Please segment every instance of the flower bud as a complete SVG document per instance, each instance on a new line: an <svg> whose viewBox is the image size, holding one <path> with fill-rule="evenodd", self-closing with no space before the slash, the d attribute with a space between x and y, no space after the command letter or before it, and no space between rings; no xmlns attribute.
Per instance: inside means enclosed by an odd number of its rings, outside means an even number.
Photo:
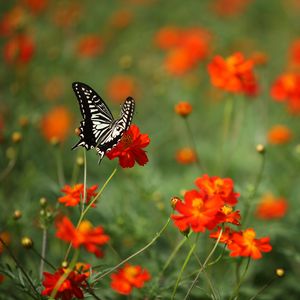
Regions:
<svg viewBox="0 0 300 300"><path fill-rule="evenodd" d="M277 268L275 271L277 277L281 277L280 278L284 276L285 274L285 270L282 268Z"/></svg>
<svg viewBox="0 0 300 300"><path fill-rule="evenodd" d="M13 214L13 219L16 220L20 219L22 216L22 212L19 210L15 210Z"/></svg>
<svg viewBox="0 0 300 300"><path fill-rule="evenodd" d="M40 198L39 203L40 201L40 206L42 207L46 207L47 203L47 199L45 197L41 197L43 198Z"/></svg>
<svg viewBox="0 0 300 300"><path fill-rule="evenodd" d="M59 139L56 137L52 137L50 140L51 145L55 147L59 145L60 143Z"/></svg>
<svg viewBox="0 0 300 300"><path fill-rule="evenodd" d="M11 137L13 143L19 143L22 139L22 134L19 132L14 132Z"/></svg>
<svg viewBox="0 0 300 300"><path fill-rule="evenodd" d="M16 155L16 151L15 148L11 147L8 147L6 151L6 155L9 160L11 160L15 159Z"/></svg>
<svg viewBox="0 0 300 300"><path fill-rule="evenodd" d="M258 144L256 147L256 151L261 154L264 154L265 152L265 146L261 144Z"/></svg>
<svg viewBox="0 0 300 300"><path fill-rule="evenodd" d="M176 206L176 205L180 200L181 202L180 198L179 198L175 196L176 197L172 197L170 201L171 202L171 206L174 210Z"/></svg>
<svg viewBox="0 0 300 300"><path fill-rule="evenodd" d="M22 246L27 249L31 249L33 246L33 242L31 238L30 237L26 237L26 236L22 238L21 241Z"/></svg>
<svg viewBox="0 0 300 300"><path fill-rule="evenodd" d="M82 166L84 165L84 160L82 156L78 156L80 157L77 157L76 162L77 165L81 167Z"/></svg>
<svg viewBox="0 0 300 300"><path fill-rule="evenodd" d="M183 117L187 117L192 111L192 107L190 103L185 101L181 101L183 102L179 102L176 106L175 104L175 109L174 107L176 114L177 114Z"/></svg>
<svg viewBox="0 0 300 300"><path fill-rule="evenodd" d="M64 261L61 263L61 267L64 268L68 268L69 264L68 261Z"/></svg>
<svg viewBox="0 0 300 300"><path fill-rule="evenodd" d="M75 128L75 130L74 131L77 136L79 136L81 132L80 128Z"/></svg>
<svg viewBox="0 0 300 300"><path fill-rule="evenodd" d="M24 128L28 126L29 122L28 118L26 116L22 116L19 118L19 122L20 126Z"/></svg>

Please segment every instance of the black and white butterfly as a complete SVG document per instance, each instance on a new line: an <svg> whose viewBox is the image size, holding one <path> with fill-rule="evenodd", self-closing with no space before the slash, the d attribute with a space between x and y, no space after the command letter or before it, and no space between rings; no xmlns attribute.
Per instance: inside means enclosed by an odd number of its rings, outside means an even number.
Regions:
<svg viewBox="0 0 300 300"><path fill-rule="evenodd" d="M89 86L83 83L77 82L73 82L72 87L78 100L83 119L80 123L80 140L77 144L73 146L72 150L79 146L83 146L88 150L95 148L99 156L99 164L105 154L105 153L117 145L124 133L129 127L133 117L135 106L135 102L133 98L129 97L126 99L121 108L120 118L115 120L110 110L101 97Z"/></svg>

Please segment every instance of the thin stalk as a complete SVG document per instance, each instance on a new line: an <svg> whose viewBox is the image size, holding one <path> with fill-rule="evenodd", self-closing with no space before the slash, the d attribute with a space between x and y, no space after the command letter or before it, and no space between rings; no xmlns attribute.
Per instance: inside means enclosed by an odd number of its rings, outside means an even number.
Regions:
<svg viewBox="0 0 300 300"><path fill-rule="evenodd" d="M27 280L29 284L35 293L36 294L38 295L38 298L35 299L39 299L40 294L39 293L36 289L36 288L30 278L27 274L23 267L22 266L18 261L11 250L2 238L0 236L0 242L1 242L8 252L11 258L12 258L16 265L20 270Z"/></svg>
<svg viewBox="0 0 300 300"><path fill-rule="evenodd" d="M14 159L9 160L8 164L4 170L0 173L0 181L4 180L13 169L16 163L17 159L16 158L12 158Z"/></svg>
<svg viewBox="0 0 300 300"><path fill-rule="evenodd" d="M245 278L246 274L247 273L250 262L250 257L248 257L247 263L244 271L242 275L239 280L238 284L237 284L235 289L230 299L231 300L235 299L238 295L239 293L240 287Z"/></svg>
<svg viewBox="0 0 300 300"><path fill-rule="evenodd" d="M64 282L72 271L77 261L79 255L79 251L77 248L76 250L69 266L61 276L56 283L51 293L50 298L56 299L55 298L55 297L59 289Z"/></svg>
<svg viewBox="0 0 300 300"><path fill-rule="evenodd" d="M98 276L95 276L95 280L99 280L111 273L130 260L144 251L148 248L154 243L156 242L156 241L161 235L165 230L170 222L170 218L169 217L167 221L162 228L155 236L151 241L139 250L133 254L131 255L121 262L106 272L97 277Z"/></svg>
<svg viewBox="0 0 300 300"><path fill-rule="evenodd" d="M192 146L194 149L196 156L196 163L198 168L201 173L204 173L203 167L200 162L198 153L197 148L197 147L193 133L191 128L187 117L184 117L184 122L186 126L187 130Z"/></svg>
<svg viewBox="0 0 300 300"><path fill-rule="evenodd" d="M63 186L65 182L65 179L64 174L62 161L61 152L60 148L57 145L57 148L55 152L57 168L57 173L59 186Z"/></svg>
<svg viewBox="0 0 300 300"><path fill-rule="evenodd" d="M243 225L247 224L251 209L251 205L253 201L250 201L256 197L258 189L262 179L262 175L264 170L266 158L266 154L265 153L261 153L262 158L258 174L255 181L253 191L248 198L245 204L244 217L244 221Z"/></svg>
<svg viewBox="0 0 300 300"><path fill-rule="evenodd" d="M86 202L86 195L87 183L86 185L87 179L87 164L86 153L85 149L83 149L84 157L84 185L83 198L81 200L81 214L82 214L84 210L84 206Z"/></svg>
<svg viewBox="0 0 300 300"><path fill-rule="evenodd" d="M217 240L214 246L208 255L206 259L200 269L198 273L194 279L188 291L185 296L184 300L187 299L189 295L197 281L199 277L202 272L206 267L209 261L216 249L218 245L222 235L223 229L221 229ZM215 298L216 298L216 293L214 290L213 286L211 285L210 286L211 288ZM210 285L211 284L210 282L209 280Z"/></svg>
<svg viewBox="0 0 300 300"><path fill-rule="evenodd" d="M270 281L266 283L256 294L249 299L249 300L253 300L257 298L257 296L258 296L266 289L271 285L276 278L276 276L275 276L269 280Z"/></svg>
<svg viewBox="0 0 300 300"><path fill-rule="evenodd" d="M172 293L171 300L173 300L176 294L177 289L179 284L182 277L182 275L192 255L194 251L196 246L196 241L192 246L183 264L181 268L178 276Z"/></svg>
<svg viewBox="0 0 300 300"><path fill-rule="evenodd" d="M44 265L46 255L47 241L47 228L43 228L42 245L41 255L40 268L40 279L41 281L43 277Z"/></svg>
<svg viewBox="0 0 300 300"><path fill-rule="evenodd" d="M77 224L76 228L77 230L81 223L88 211L91 206L92 206L102 193L105 188L113 177L117 170L117 168L115 168L100 190L97 195L96 195L92 201L90 201L86 208L83 210L81 214ZM71 249L72 243L70 243L66 252L64 259L66 261L68 257L69 253Z"/></svg>
<svg viewBox="0 0 300 300"><path fill-rule="evenodd" d="M34 254L38 256L39 258L44 260L44 262L54 270L58 269L47 260L46 261L45 257L43 258L41 254L33 247L31 250L35 253Z"/></svg>

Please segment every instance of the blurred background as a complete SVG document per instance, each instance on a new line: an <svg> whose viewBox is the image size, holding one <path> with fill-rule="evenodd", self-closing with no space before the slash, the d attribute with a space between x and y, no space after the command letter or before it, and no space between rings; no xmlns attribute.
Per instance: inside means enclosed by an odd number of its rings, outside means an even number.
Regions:
<svg viewBox="0 0 300 300"><path fill-rule="evenodd" d="M69 150L79 140L74 131L82 118L78 103L70 85L75 81L84 82L95 89L111 109L115 117L119 115L121 103L130 95L136 99L136 112L133 122L139 126L141 132L150 135L151 143L146 150L150 161L145 167L136 166L132 169L120 169L101 198L97 209L90 213L90 219L96 224L100 223L105 227L121 257L126 257L150 240L163 225L170 214L169 198L194 187L194 179L201 174L194 161L194 145L183 119L174 112L174 106L181 101L188 101L194 108L188 120L200 162L207 174L233 178L235 189L241 194L239 208L243 216L243 201L252 191L261 167L261 156L256 150L256 144L266 145L265 162L258 190L251 205L250 226L255 228L259 236L270 236L273 250L262 259L253 263L241 299L248 299L273 276L274 270L279 267L286 268L286 276L277 284L270 287L259 299L299 299L299 248L300 210L298 205L300 192L299 179L300 146L299 139L299 107L294 110L272 98L270 92L276 78L285 73L300 74L300 0L185 0L127 0L95 1L11 0L0 3L0 36L1 58L0 83L0 232L9 234L10 244L29 269L37 270L36 259L30 254L25 258L19 242L23 235L30 235L39 249L41 242L41 231L39 227L39 199L45 196L55 211L63 185L83 181L83 171L78 162L83 155L82 149ZM217 89L210 82L207 66L216 54L226 58L236 52L241 52L254 62L259 88L257 96L253 97L229 94ZM158 244L137 261L146 265L153 277L182 236L171 226ZM90 150L87 154L88 185L103 184L118 162L105 159L98 165L96 152ZM266 198L281 201L280 214L267 218L257 215L257 206ZM178 33L188 38L189 55L197 50L197 59L190 61L184 52L171 46ZM231 290L231 283L224 280L224 266L216 266L213 273L225 298ZM49 246L49 260L59 265L65 245L55 240ZM183 252L176 265L171 266L166 284L171 286L185 257ZM200 283L191 299L207 299ZM0 283L0 293L12 286L8 279ZM117 261L108 252L104 263L111 266ZM230 100L233 104L229 121L224 118ZM111 299L108 283L103 282L104 295ZM15 210L22 210L22 218L17 221L13 218ZM161 299L167 299L170 292L167 288L160 295ZM207 236L203 235L202 244L208 243ZM228 132L224 139L224 128L228 125ZM2 253L0 260L10 260ZM89 260L96 263L96 257ZM72 211L74 218L78 212Z"/></svg>

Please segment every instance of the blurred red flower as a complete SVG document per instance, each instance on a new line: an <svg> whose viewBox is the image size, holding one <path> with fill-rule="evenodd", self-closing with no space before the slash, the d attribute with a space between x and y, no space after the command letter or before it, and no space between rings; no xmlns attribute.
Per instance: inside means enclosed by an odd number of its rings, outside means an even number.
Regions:
<svg viewBox="0 0 300 300"><path fill-rule="evenodd" d="M134 78L130 76L124 75L116 75L108 82L107 89L107 93L109 100L111 100L117 102L121 102L123 101L129 96L136 98L137 94L137 86Z"/></svg>
<svg viewBox="0 0 300 300"><path fill-rule="evenodd" d="M22 0L23 3L28 7L29 7L32 12L36 14L42 12L47 7L48 1L49 0Z"/></svg>
<svg viewBox="0 0 300 300"><path fill-rule="evenodd" d="M262 252L269 252L272 250L272 246L270 244L270 237L264 237L259 239L255 239L256 235L255 231L251 228L238 232L233 232L231 238L231 242L226 244L230 252L230 256L235 257L237 256L250 257L254 259L260 259L262 256Z"/></svg>
<svg viewBox="0 0 300 300"><path fill-rule="evenodd" d="M13 64L25 64L29 63L32 58L35 51L35 44L31 36L30 36L26 34L19 34L9 39L4 46L3 52L4 56L4 60L8 63Z"/></svg>
<svg viewBox="0 0 300 300"><path fill-rule="evenodd" d="M4 280L5 279L4 275L0 274L0 285Z"/></svg>
<svg viewBox="0 0 300 300"><path fill-rule="evenodd" d="M227 204L231 206L233 206L237 203L237 199L240 195L238 193L234 192L234 184L232 179L228 178L221 178L217 176L213 176L211 177L206 174L203 175L203 176L196 179L195 183L198 188L203 190L210 197L216 197L220 198L223 202L223 204Z"/></svg>
<svg viewBox="0 0 300 300"><path fill-rule="evenodd" d="M139 129L136 125L132 124L129 128L123 135L119 143L105 155L111 160L118 157L119 159L119 163L122 168L130 168L134 166L135 162L142 166L144 166L148 162L148 158L146 152L142 149L149 145L150 141L148 134L144 134L140 133Z"/></svg>
<svg viewBox="0 0 300 300"><path fill-rule="evenodd" d="M0 237L4 242L7 246L8 244L9 246L11 239L9 232L5 231L4 231L0 233ZM4 247L3 243L0 240L0 254L2 253L5 248Z"/></svg>
<svg viewBox="0 0 300 300"><path fill-rule="evenodd" d="M179 149L176 153L176 161L180 164L189 164L193 163L197 161L197 156L195 152L192 148L187 147Z"/></svg>
<svg viewBox="0 0 300 300"><path fill-rule="evenodd" d="M19 5L16 5L10 10L4 13L0 20L0 36L8 36L12 34L13 33L24 24L27 17L26 18L26 13L23 7Z"/></svg>
<svg viewBox="0 0 300 300"><path fill-rule="evenodd" d="M222 223L230 223L236 225L240 225L240 221L241 217L240 215L240 211L233 211L233 209L231 206L225 205L220 209L216 217L217 224Z"/></svg>
<svg viewBox="0 0 300 300"><path fill-rule="evenodd" d="M289 72L291 73L285 73L281 75L276 79L271 88L271 95L275 101L282 102L287 102L289 112L295 114L300 114L300 73L295 73Z"/></svg>
<svg viewBox="0 0 300 300"><path fill-rule="evenodd" d="M230 17L238 15L244 12L248 5L252 0L214 0L212 6L212 7L215 12L216 13L221 16Z"/></svg>
<svg viewBox="0 0 300 300"><path fill-rule="evenodd" d="M188 116L192 111L192 106L189 102L185 101L183 101L179 102L179 103L175 105L174 109L176 113L177 114L184 117Z"/></svg>
<svg viewBox="0 0 300 300"><path fill-rule="evenodd" d="M61 191L67 195L60 197L59 197L58 201L66 206L75 206L79 204L81 200L84 196L84 184L77 184L72 187L68 185L65 185L63 189ZM90 202L91 198L96 196L96 191L98 187L98 185L94 185L89 188L86 189L86 201L87 205Z"/></svg>
<svg viewBox="0 0 300 300"><path fill-rule="evenodd" d="M195 232L203 232L207 229L211 230L215 224L215 222L213 222L223 203L220 197L216 197L210 198L201 190L200 191L194 190L190 190L185 193L184 197L184 201L176 201L174 209L181 214L177 215L172 214L171 217L178 229L183 232L191 229Z"/></svg>
<svg viewBox="0 0 300 300"><path fill-rule="evenodd" d="M111 26L118 29L122 29L127 27L131 23L133 19L133 12L127 9L123 9L121 10L115 11L111 17L110 22Z"/></svg>
<svg viewBox="0 0 300 300"><path fill-rule="evenodd" d="M290 129L286 126L285 125L277 124L278 125L274 125L268 132L268 137L267 135L268 141L269 143L275 145L285 144L291 141L292 137L292 133Z"/></svg>
<svg viewBox="0 0 300 300"><path fill-rule="evenodd" d="M56 107L55 107L44 115L41 120L41 132L44 137L49 141L56 139L61 142L65 140L69 134L72 120L71 114L67 108L63 106L58 106Z"/></svg>
<svg viewBox="0 0 300 300"><path fill-rule="evenodd" d="M80 274L74 271L71 271L66 278L59 287L56 294L55 299L71 300L75 297L79 299L83 299L84 295L82 289L85 285L84 281L88 278L85 274ZM60 268L53 274L44 271L44 280L42 283L44 290L40 293L44 296L50 296L54 289L57 288L56 285L62 276L65 274L66 270L62 268Z"/></svg>
<svg viewBox="0 0 300 300"><path fill-rule="evenodd" d="M78 44L77 51L78 55L82 57L95 57L102 53L104 48L104 43L102 38L96 35L87 35L81 38Z"/></svg>
<svg viewBox="0 0 300 300"><path fill-rule="evenodd" d="M282 198L275 198L274 195L269 193L270 194L265 194L261 199L257 206L256 211L256 213L255 213L258 218L267 220L274 219L278 219L284 217L287 211L288 207L288 203L286 199Z"/></svg>
<svg viewBox="0 0 300 300"><path fill-rule="evenodd" d="M145 282L150 280L151 276L146 269L142 269L142 267L140 266L134 266L129 264L125 264L125 266L116 273L111 275L112 282L111 283L111 288L117 292L124 295L129 295L134 287L137 288L141 288L143 287Z"/></svg>
<svg viewBox="0 0 300 300"><path fill-rule="evenodd" d="M156 34L154 39L155 45L161 49L165 50L170 49L176 46L179 44L182 33L181 29L180 29L176 27L167 26L160 29Z"/></svg>
<svg viewBox="0 0 300 300"><path fill-rule="evenodd" d="M85 220L81 222L77 229L71 222L67 217L63 217L63 218L57 221L56 224L57 231L56 232L56 237L68 242L72 243L73 248L77 248L81 246L81 245L85 247L88 252L94 253L97 257L101 257L104 255L102 251L101 247L108 242L109 236L105 234L103 229L101 226L93 227L89 221Z"/></svg>
<svg viewBox="0 0 300 300"><path fill-rule="evenodd" d="M242 53L238 52L230 56L225 59L220 56L215 56L211 63L208 66L208 70L211 80L212 84L217 87L228 92L236 93L240 93L244 94L248 96L255 96L258 91L258 85L254 74L253 69L254 62L250 59L245 59Z"/></svg>
<svg viewBox="0 0 300 300"><path fill-rule="evenodd" d="M293 41L289 49L289 62L291 66L292 67L296 67L296 68L300 67L300 38Z"/></svg>
<svg viewBox="0 0 300 300"><path fill-rule="evenodd" d="M70 1L66 2L63 2L58 5L56 11L54 12L53 19L54 23L58 26L64 28L68 28L73 26L77 23L81 16L84 11L84 7L77 1L68 2Z"/></svg>

